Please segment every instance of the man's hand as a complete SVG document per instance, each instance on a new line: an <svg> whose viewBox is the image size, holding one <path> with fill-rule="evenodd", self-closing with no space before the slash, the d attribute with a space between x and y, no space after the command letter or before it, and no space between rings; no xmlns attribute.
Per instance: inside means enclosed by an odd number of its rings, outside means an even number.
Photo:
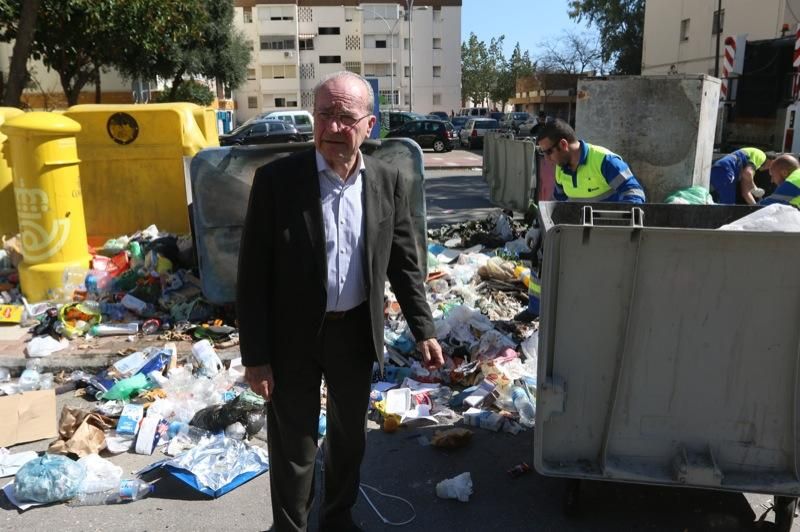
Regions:
<svg viewBox="0 0 800 532"><path fill-rule="evenodd" d="M263 397L266 401L270 401L275 385L271 366L272 365L250 366L245 367L245 379L253 392Z"/></svg>
<svg viewBox="0 0 800 532"><path fill-rule="evenodd" d="M417 343L417 349L422 353L423 365L428 370L436 369L442 366L444 362L441 348L438 342L435 338L430 338Z"/></svg>

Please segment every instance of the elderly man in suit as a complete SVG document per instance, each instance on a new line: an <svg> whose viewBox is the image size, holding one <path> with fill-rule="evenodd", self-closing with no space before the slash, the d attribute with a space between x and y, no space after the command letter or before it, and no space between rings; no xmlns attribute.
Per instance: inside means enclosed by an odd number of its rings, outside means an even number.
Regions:
<svg viewBox="0 0 800 532"><path fill-rule="evenodd" d="M390 280L426 367L437 368L444 362L424 290L408 202L409 180L400 177L398 170L361 153L359 149L375 124L373 91L364 78L349 72L338 72L323 79L315 88L314 150L302 151L259 168L254 178L240 250L237 299L242 359L250 387L268 400L268 436L274 528L278 531L306 530L314 492L314 466L317 449L317 423L320 407L319 389L322 375L327 385L327 433L325 443L325 481L321 517L321 530L358 530L350 515L358 493L360 467L366 444L365 427L373 361L383 364L383 294L386 279Z"/></svg>

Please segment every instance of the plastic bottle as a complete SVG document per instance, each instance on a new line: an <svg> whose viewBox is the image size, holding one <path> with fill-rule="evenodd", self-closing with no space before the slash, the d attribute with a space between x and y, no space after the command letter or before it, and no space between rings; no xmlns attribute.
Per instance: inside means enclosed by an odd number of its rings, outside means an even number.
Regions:
<svg viewBox="0 0 800 532"><path fill-rule="evenodd" d="M192 345L192 355L201 367L201 373L209 377L217 375L223 366L211 343L207 340L202 340Z"/></svg>
<svg viewBox="0 0 800 532"><path fill-rule="evenodd" d="M170 438L181 437L190 441L193 443L198 443L205 438L209 438L215 435L211 432L189 424L175 421L171 423L169 427L168 434Z"/></svg>
<svg viewBox="0 0 800 532"><path fill-rule="evenodd" d="M535 420L535 406L533 405L525 391L519 386L514 386L511 391L511 395L513 403L519 414L520 418L520 423L528 427L534 426Z"/></svg>
<svg viewBox="0 0 800 532"><path fill-rule="evenodd" d="M124 503L142 499L149 495L154 489L154 485L139 479L125 479L120 481L118 488L106 491L94 493L80 493L69 502L70 506L91 506Z"/></svg>
<svg viewBox="0 0 800 532"><path fill-rule="evenodd" d="M139 329L138 323L134 322L129 323L101 324L93 325L89 330L89 334L96 337L120 335L128 335L137 334Z"/></svg>
<svg viewBox="0 0 800 532"><path fill-rule="evenodd" d="M19 380L19 387L21 391L30 391L38 389L41 376L38 370L38 366L35 361L29 360L26 365L26 369L22 373Z"/></svg>

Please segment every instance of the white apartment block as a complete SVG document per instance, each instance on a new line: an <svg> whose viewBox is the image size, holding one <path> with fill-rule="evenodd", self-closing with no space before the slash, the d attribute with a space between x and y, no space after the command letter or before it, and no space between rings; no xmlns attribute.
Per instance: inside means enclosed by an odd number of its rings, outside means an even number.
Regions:
<svg viewBox="0 0 800 532"><path fill-rule="evenodd" d="M461 0L409 0L364 2L349 0L312 0L280 1L236 0L235 24L255 46L246 82L234 92L237 120L241 122L266 111L290 108L313 109L313 88L322 77L335 71L347 70L378 80L381 109L411 110L421 113L458 110L460 106L461 70L460 66Z"/></svg>
<svg viewBox="0 0 800 532"><path fill-rule="evenodd" d="M646 0L645 5L645 15L643 41L642 75L674 73L689 74L714 74L718 29L721 24L719 52L721 65L724 52L725 37L746 34L749 41L760 40L793 35L800 20L800 0L693 0Z"/></svg>

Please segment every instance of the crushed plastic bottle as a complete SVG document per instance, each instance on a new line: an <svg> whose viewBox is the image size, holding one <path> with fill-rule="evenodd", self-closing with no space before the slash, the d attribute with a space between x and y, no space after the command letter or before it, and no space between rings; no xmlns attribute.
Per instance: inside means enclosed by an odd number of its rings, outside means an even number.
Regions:
<svg viewBox="0 0 800 532"><path fill-rule="evenodd" d="M22 373L19 380L19 387L21 391L30 391L37 390L39 387L41 376L38 368L38 364L33 360L29 360L26 365L26 369Z"/></svg>
<svg viewBox="0 0 800 532"><path fill-rule="evenodd" d="M92 506L125 503L142 499L148 496L154 489L154 485L139 479L125 479L120 481L118 488L111 490L93 493L80 493L69 502L69 506Z"/></svg>
<svg viewBox="0 0 800 532"><path fill-rule="evenodd" d="M520 423L525 426L529 427L533 427L535 422L535 408L524 389L519 386L514 386L511 391L511 395L514 406L518 412L520 417Z"/></svg>

